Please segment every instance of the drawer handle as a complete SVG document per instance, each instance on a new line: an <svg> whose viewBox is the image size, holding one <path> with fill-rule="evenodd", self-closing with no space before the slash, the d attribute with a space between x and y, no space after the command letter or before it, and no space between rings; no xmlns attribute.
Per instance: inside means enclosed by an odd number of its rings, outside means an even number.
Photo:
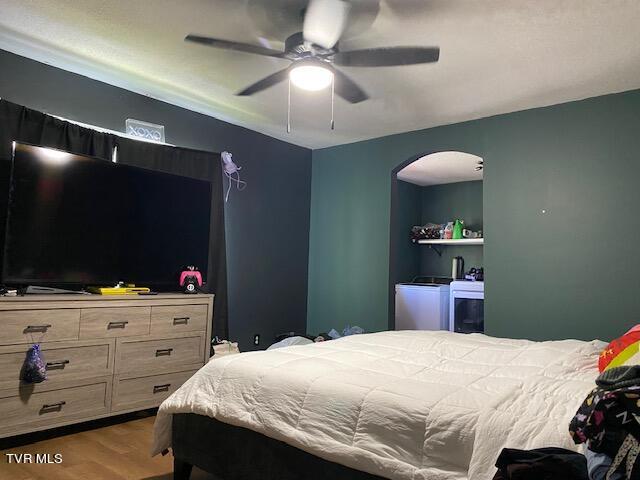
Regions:
<svg viewBox="0 0 640 480"><path fill-rule="evenodd" d="M177 317L173 318L173 325L184 325L188 324L190 317Z"/></svg>
<svg viewBox="0 0 640 480"><path fill-rule="evenodd" d="M166 349L160 349L156 350L155 356L157 357L160 356L170 356L173 350L173 348L168 348Z"/></svg>
<svg viewBox="0 0 640 480"><path fill-rule="evenodd" d="M153 393L165 392L169 391L171 384L169 383L170 384L157 385L153 387Z"/></svg>
<svg viewBox="0 0 640 480"><path fill-rule="evenodd" d="M64 369L66 365L70 363L70 361L68 360L60 360L62 361L58 361L48 362L46 364L46 368L49 369Z"/></svg>
<svg viewBox="0 0 640 480"><path fill-rule="evenodd" d="M65 401L61 401L53 404L44 404L41 409L41 413L45 413L57 411L61 411L63 406L67 403Z"/></svg>
<svg viewBox="0 0 640 480"><path fill-rule="evenodd" d="M43 325L30 325L25 328L24 333L39 332L45 332L50 328L53 326L50 324L45 324Z"/></svg>
<svg viewBox="0 0 640 480"><path fill-rule="evenodd" d="M109 322L108 326L106 327L109 329L116 328L120 328L124 329L128 323L128 321L116 321L112 322Z"/></svg>

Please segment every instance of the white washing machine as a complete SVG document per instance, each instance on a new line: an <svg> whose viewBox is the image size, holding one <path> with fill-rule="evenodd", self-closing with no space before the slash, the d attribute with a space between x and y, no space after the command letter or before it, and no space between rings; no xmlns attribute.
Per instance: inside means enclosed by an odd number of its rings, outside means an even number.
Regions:
<svg viewBox="0 0 640 480"><path fill-rule="evenodd" d="M395 286L395 330L447 330L449 319L449 285L412 283L402 283Z"/></svg>

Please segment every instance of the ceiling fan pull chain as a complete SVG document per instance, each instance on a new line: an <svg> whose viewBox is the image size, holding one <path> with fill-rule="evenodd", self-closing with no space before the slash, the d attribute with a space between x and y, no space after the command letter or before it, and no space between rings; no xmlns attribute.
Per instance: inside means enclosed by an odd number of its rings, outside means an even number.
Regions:
<svg viewBox="0 0 640 480"><path fill-rule="evenodd" d="M291 81L289 78L288 83L288 92L287 111L287 133L291 133Z"/></svg>
<svg viewBox="0 0 640 480"><path fill-rule="evenodd" d="M334 114L334 110L335 88L335 75L332 76L331 89L331 122L330 126L331 130L335 129Z"/></svg>

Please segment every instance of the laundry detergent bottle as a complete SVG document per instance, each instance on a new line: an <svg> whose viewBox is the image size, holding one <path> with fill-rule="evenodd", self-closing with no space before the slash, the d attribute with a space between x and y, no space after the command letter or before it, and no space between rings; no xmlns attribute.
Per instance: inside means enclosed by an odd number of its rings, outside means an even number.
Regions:
<svg viewBox="0 0 640 480"><path fill-rule="evenodd" d="M456 219L453 227L452 238L457 240L463 238L464 221L460 220L461 219Z"/></svg>

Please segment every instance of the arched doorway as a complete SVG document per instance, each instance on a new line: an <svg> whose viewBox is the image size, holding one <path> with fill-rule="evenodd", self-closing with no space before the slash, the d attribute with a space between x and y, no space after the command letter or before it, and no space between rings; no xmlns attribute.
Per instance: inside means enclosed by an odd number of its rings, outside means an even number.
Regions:
<svg viewBox="0 0 640 480"><path fill-rule="evenodd" d="M437 151L415 156L403 162L394 169L391 176L390 236L389 275L389 329L395 329L396 307L396 285L416 281L420 283L448 285L456 274L451 272L455 257L460 281L473 267L477 273L483 266L484 223L483 218L483 185L484 161L481 157L467 152L453 151ZM440 238L452 234L451 229L455 220L462 220L465 224L456 230L460 232L464 230L463 238ZM412 242L412 227L426 227L413 233L415 237ZM448 304L446 311L440 312L443 320L446 314L448 324ZM464 267L459 266L464 260Z"/></svg>

